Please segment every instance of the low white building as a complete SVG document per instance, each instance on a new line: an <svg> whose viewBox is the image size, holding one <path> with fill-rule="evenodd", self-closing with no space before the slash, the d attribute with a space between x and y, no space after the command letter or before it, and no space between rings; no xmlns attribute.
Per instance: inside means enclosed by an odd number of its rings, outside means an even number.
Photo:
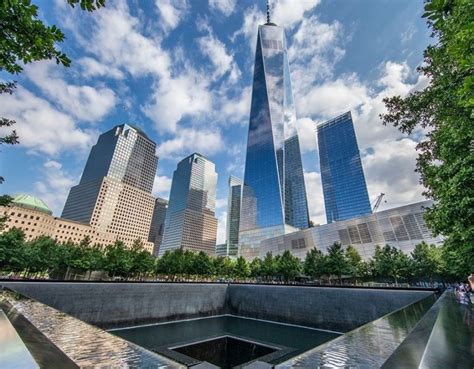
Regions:
<svg viewBox="0 0 474 369"><path fill-rule="evenodd" d="M259 257L263 258L267 252L272 252L273 256L281 254L286 250L290 250L293 254L301 259L305 258L307 252L313 248L317 248L324 252L335 242L339 242L345 247L349 245L353 245L365 260L373 257L377 245L383 246L387 244L398 248L407 253L411 252L417 244L423 241L429 244L441 245L443 241L443 236L434 237L428 228L423 218L424 210L432 205L433 201L423 201L366 215L348 220L335 222L263 240L260 245Z"/></svg>

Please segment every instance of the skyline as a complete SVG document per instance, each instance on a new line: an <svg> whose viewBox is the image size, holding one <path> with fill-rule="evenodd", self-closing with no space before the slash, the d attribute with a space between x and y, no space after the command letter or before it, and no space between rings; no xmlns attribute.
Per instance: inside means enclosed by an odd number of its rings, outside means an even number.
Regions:
<svg viewBox="0 0 474 369"><path fill-rule="evenodd" d="M217 203L220 236L225 226L228 175L242 177L250 100L248 94L251 82L257 25L265 22L263 1L258 10L249 2L238 3L226 23L221 11L230 12L229 8L211 9L196 17L207 3L200 4L190 3L181 9L183 18L169 18L168 28L157 31L162 38L159 44L146 44L153 32L145 26L141 29L136 20L144 15L132 16L135 9L111 3L94 15L85 17L87 23L99 18L103 29L111 25L105 21L113 19L120 25L128 24L134 32L123 37L137 37L151 48L137 57L154 56L158 58L173 55L183 65L202 54L225 50L226 58L214 58L220 62L202 75L198 69L204 64L192 65L184 75L176 75L164 68L128 59L126 55L104 70L88 58L110 63L115 51L113 43L94 45L78 58L76 39L60 21L54 21L66 31L67 39L62 46L73 59L74 66L68 70L46 63L33 63L18 80L20 87L13 96L3 96L0 112L17 120L16 128L23 144L13 148L5 148L0 156L6 179L1 192L26 192L38 195L59 215L70 187L78 182L89 150L99 133L121 123L134 123L145 130L158 145L157 153L160 159L154 194L167 198L173 169L180 159L196 150L216 162L219 179ZM394 47L403 45L415 56L400 51L398 57L384 50L377 51L394 58L380 62L372 53L367 59L374 70L365 72L354 57L353 44L361 44L361 24L350 29L346 9L331 17L331 4L307 1L301 4L300 15L295 7L282 11L287 1L276 4L272 18L286 29L290 48L290 67L296 104L311 219L317 223L324 223L324 210L317 157L315 125L352 108L371 201L381 192L387 193L387 208L421 199L417 176L414 172L415 143L391 127L383 127L377 116L381 109L381 96L408 92L417 82L419 86L423 81L410 79L414 67L421 62L421 51L427 43L410 48L409 34ZM147 110L142 111L153 98L130 102L121 95L124 84L130 95L143 91L134 86L151 77L152 95L167 87L169 91L195 94L184 99L188 106L179 107L189 114L182 120L168 115L163 123ZM189 24L197 30L196 48L178 47L171 49L166 47L179 37ZM418 19L423 7L420 0L416 14L405 15L415 23L412 30L421 39L428 37L422 20ZM59 8L58 18L73 22L73 12ZM52 118L61 118L49 136L42 136ZM131 103L129 111L119 111L120 102ZM95 78L77 80L87 72L98 74ZM218 111L214 110L214 104L228 102ZM208 96L212 104L204 107L200 105ZM185 91L193 83L198 92ZM156 10L164 20L166 9ZM96 66L85 71L81 70L82 65ZM209 125L204 124L209 116L215 118ZM50 86L34 86L46 80ZM81 102L74 104L73 98L82 97ZM316 72L309 66L316 65L320 67ZM314 34L321 36L312 44ZM158 21L148 28L159 27ZM372 7L366 1L363 9ZM386 9L385 14L397 19ZM237 20L244 13L244 22ZM226 241L218 236L218 243ZM349 7L358 7L354 1ZM228 37L235 35L233 43ZM124 47L137 47L126 43ZM100 52L99 45L107 49ZM28 126L36 130L27 132ZM395 36L401 32L392 30ZM96 121L95 126L87 121Z"/></svg>

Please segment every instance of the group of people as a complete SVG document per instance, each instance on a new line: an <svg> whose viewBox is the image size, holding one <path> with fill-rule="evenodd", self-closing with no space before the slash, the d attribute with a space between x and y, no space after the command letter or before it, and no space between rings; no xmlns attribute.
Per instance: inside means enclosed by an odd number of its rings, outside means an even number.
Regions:
<svg viewBox="0 0 474 369"><path fill-rule="evenodd" d="M468 278L468 283L459 283L455 288L455 293L456 297L461 304L465 304L467 305L471 303L474 304L474 275L472 272L471 274Z"/></svg>

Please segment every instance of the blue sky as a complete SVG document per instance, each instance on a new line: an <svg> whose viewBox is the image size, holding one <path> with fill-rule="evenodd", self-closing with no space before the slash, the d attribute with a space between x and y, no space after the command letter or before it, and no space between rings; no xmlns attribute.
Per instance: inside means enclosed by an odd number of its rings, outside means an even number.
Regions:
<svg viewBox="0 0 474 369"><path fill-rule="evenodd" d="M42 19L61 28L67 37L60 47L74 62L68 69L49 62L39 62L26 66L23 75L13 77L20 85L14 95L0 97L0 115L15 119L21 144L14 147L3 147L0 155L1 173L7 180L0 187L2 193L26 192L40 196L59 217L70 187L78 182L90 149L99 134L120 123L129 122L139 126L156 142L159 161L153 194L167 198L177 161L196 150L215 162L219 178L217 192L218 242L224 241L228 175L243 177L253 64L257 27L265 21L265 2L249 0L150 0L108 1L105 8L90 14L69 7L62 1L37 1ZM281 0L273 2L272 20L285 28L289 47L290 65L311 219L324 224L324 209L319 171L315 125L348 110L352 111L371 201L381 192L385 192L387 201L381 205L381 209L421 200L422 189L415 172L416 142L425 135L421 130L412 137L404 136L392 127L384 127L377 116L384 111L383 96L403 95L427 85L428 81L419 77L415 70L422 61L422 52L431 40L425 22L422 18L423 0ZM12 79L6 74L0 74L1 79Z"/></svg>

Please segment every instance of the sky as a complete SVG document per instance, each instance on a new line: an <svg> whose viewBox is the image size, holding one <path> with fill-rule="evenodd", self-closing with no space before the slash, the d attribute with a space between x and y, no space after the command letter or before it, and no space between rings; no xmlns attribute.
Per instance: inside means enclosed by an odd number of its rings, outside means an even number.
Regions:
<svg viewBox="0 0 474 369"><path fill-rule="evenodd" d="M59 217L70 188L78 183L90 150L100 134L119 124L131 123L143 129L157 144L158 165L153 192L155 196L168 198L173 172L181 159L194 152L203 154L215 163L218 176L216 215L218 219L218 243L224 242L227 205L227 184L230 174L243 178L254 57L258 25L265 23L265 0L151 0L107 1L106 7L90 14L70 7L62 0L32 1L39 6L39 17L49 25L58 25L67 37L58 47L72 59L72 67L66 68L49 61L27 64L19 77L0 72L0 79L19 81L14 95L0 95L0 115L16 120L15 128L20 137L20 145L2 147L0 154L1 175L7 180L0 186L0 194L30 193L43 199ZM271 21L285 28L287 40L293 91L298 120L297 127L301 147L310 217L317 224L325 224L325 217L315 130L316 125L350 110L353 118L371 202L382 192L386 194L379 210L423 200L422 189L415 171L416 146L426 133L418 130L408 137L393 127L383 126L378 115L385 111L382 99L388 96L403 95L426 86L428 81L417 74L416 69L422 62L423 51L432 40L423 18L423 0L273 0Z"/></svg>

